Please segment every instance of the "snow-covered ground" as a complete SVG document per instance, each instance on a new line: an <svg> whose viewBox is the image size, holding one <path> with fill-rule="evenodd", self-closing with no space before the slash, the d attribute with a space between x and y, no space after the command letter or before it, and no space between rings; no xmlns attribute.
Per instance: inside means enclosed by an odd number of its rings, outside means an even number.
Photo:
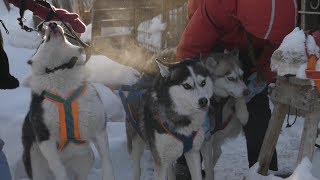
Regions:
<svg viewBox="0 0 320 180"><path fill-rule="evenodd" d="M0 136L5 142L4 151L8 159L12 173L20 172L24 169L19 164L22 152L21 135L21 127L29 107L30 97L30 89L21 87L14 90L0 92ZM33 33L33 34L21 31L16 20L18 13L17 9L13 9L10 13L6 13L3 5L3 1L0 1L0 17L8 27L10 35L3 33L5 49L9 56L11 72L21 81L29 74L29 68L26 63L32 56L41 38ZM239 137L226 143L222 149L223 152L215 169L215 174L216 180L240 180L249 173L247 158L246 145L244 136L240 135ZM131 162L127 152L125 133L125 127L123 122L109 122L107 129L115 174L117 180L127 180L132 178L132 171ZM276 173L283 174L291 172L296 168L296 161L303 124L303 118L298 117L296 124L291 128L287 128L283 127L277 147L279 164L280 171ZM143 157L143 161L142 165L143 171L142 180L152 180L152 160L149 152L146 152ZM116 77L117 70L122 71L127 67L113 64L108 58L96 56L97 59L107 61L111 71L104 71L104 76ZM100 179L101 173L99 159L91 171L89 179L92 180ZM298 174L309 174L308 169L312 165L306 161L303 167L298 170ZM128 71L132 72L133 75L120 73L123 79L131 80L132 76L137 74L129 68ZM255 168L251 170L251 180L257 180L261 177L254 173ZM304 178L297 178L294 176L290 180L309 180ZM26 18L31 20L31 14L27 12ZM294 117L289 119L293 121Z"/></svg>

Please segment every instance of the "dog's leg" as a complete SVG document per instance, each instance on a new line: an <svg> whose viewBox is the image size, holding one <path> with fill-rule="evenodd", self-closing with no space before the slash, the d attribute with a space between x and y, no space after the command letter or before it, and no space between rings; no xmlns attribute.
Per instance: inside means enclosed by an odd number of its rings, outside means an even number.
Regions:
<svg viewBox="0 0 320 180"><path fill-rule="evenodd" d="M212 143L212 149L213 155L213 159L211 164L212 164L214 168L216 164L219 159L220 156L222 152L221 148L221 144Z"/></svg>
<svg viewBox="0 0 320 180"><path fill-rule="evenodd" d="M155 164L154 179L157 180L167 180L168 165L165 165L165 163L161 164Z"/></svg>
<svg viewBox="0 0 320 180"><path fill-rule="evenodd" d="M173 165L173 163L171 163L168 168L168 180L176 180L176 177Z"/></svg>
<svg viewBox="0 0 320 180"><path fill-rule="evenodd" d="M72 171L76 178L74 179L79 180L87 180L89 173L94 163L94 156L92 151L90 147L84 153L84 154L80 156L76 156L76 157L71 159L69 163L68 161L68 168L72 169Z"/></svg>
<svg viewBox="0 0 320 180"><path fill-rule="evenodd" d="M214 143L211 141L212 139L211 137L210 140L204 142L202 148L201 147L201 152L203 156L203 160L205 168L205 179L208 180L213 180L214 178L214 167L212 162L213 162L212 148L211 143Z"/></svg>
<svg viewBox="0 0 320 180"><path fill-rule="evenodd" d="M98 151L102 161L103 179L104 180L113 180L115 179L113 171L112 163L110 154L109 149L109 145L107 135L108 134L104 131L103 131L99 133L93 139L93 141Z"/></svg>
<svg viewBox="0 0 320 180"><path fill-rule="evenodd" d="M202 179L201 168L201 163L200 152L198 151L190 151L186 153L185 152L185 157L187 161L187 164L189 168L192 179L193 180L200 180Z"/></svg>
<svg viewBox="0 0 320 180"><path fill-rule="evenodd" d="M49 169L47 160L44 157L40 151L39 147L35 145L34 145L30 152L30 158L31 164L32 176L33 180L42 180L44 179L49 180L53 180L53 177L49 177L53 175L52 174Z"/></svg>
<svg viewBox="0 0 320 180"><path fill-rule="evenodd" d="M144 141L138 136L136 136L132 141L132 150L130 154L130 155L133 161L134 180L140 180L141 174L141 157L144 151Z"/></svg>
<svg viewBox="0 0 320 180"><path fill-rule="evenodd" d="M52 172L56 178L56 180L68 180L66 170L60 159L56 145L55 141L49 139L49 140L39 143L39 147L41 152L46 159L47 159L49 167Z"/></svg>

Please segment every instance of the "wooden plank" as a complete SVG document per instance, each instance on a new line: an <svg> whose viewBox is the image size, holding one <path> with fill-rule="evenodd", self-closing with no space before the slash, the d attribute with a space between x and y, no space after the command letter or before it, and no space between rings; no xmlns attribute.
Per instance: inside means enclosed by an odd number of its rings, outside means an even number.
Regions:
<svg viewBox="0 0 320 180"><path fill-rule="evenodd" d="M297 161L297 164L299 164L304 157L308 157L311 161L315 147L314 147L317 136L317 131L318 125L320 118L320 111L316 111L311 113L306 114L304 125L304 127L300 143L299 153Z"/></svg>
<svg viewBox="0 0 320 180"><path fill-rule="evenodd" d="M319 111L319 104L320 98L319 93L316 88L314 88L310 85L304 84L305 81L299 81L298 79L294 80L290 78L277 78L277 80L276 85L271 94L271 97L272 101L281 102L279 103L291 105L293 107L302 110L306 112L312 112L316 110L317 108ZM297 84L301 84L302 85L297 85Z"/></svg>
<svg viewBox="0 0 320 180"><path fill-rule="evenodd" d="M287 112L288 112L288 105L279 103L276 103L274 107L273 111L264 140L259 156L258 161L260 165L260 168L258 172L259 173L263 175L267 175L268 169L275 149L284 120Z"/></svg>

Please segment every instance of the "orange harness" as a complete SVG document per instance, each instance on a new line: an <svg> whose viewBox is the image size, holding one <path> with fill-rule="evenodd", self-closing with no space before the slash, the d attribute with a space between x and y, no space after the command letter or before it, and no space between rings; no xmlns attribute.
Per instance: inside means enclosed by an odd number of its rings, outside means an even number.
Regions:
<svg viewBox="0 0 320 180"><path fill-rule="evenodd" d="M58 147L59 150L62 150L68 142L81 143L85 143L85 141L80 139L79 126L79 115L78 108L79 110L77 99L83 95L87 88L87 85L83 85L70 94L67 99L65 99L53 92L47 91L44 92L44 95L45 99L53 103L58 105L59 112L60 136L60 143Z"/></svg>
<svg viewBox="0 0 320 180"><path fill-rule="evenodd" d="M318 90L319 92L320 90L320 71L317 71L316 68L317 62L319 58L314 54L309 54L308 51L306 43L307 39L307 35L306 33L305 48L306 53L308 60L307 67L305 71L307 79L312 80L314 81L316 86Z"/></svg>

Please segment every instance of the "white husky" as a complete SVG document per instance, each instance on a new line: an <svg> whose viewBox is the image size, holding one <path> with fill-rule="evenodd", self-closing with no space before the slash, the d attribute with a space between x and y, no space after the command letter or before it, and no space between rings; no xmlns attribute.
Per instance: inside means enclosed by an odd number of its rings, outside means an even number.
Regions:
<svg viewBox="0 0 320 180"><path fill-rule="evenodd" d="M30 178L36 180L51 180L49 179L64 180L74 179L81 180L86 180L94 161L94 157L89 144L92 141L96 147L102 160L103 180L114 180L113 170L110 156L103 105L94 86L87 82L84 66L83 48L70 44L66 39L62 28L54 23L50 23L45 33L45 38L30 62L32 69L32 74L28 80L32 93L32 99L29 112L26 118L23 126L22 139L24 148L23 159L26 171Z"/></svg>

